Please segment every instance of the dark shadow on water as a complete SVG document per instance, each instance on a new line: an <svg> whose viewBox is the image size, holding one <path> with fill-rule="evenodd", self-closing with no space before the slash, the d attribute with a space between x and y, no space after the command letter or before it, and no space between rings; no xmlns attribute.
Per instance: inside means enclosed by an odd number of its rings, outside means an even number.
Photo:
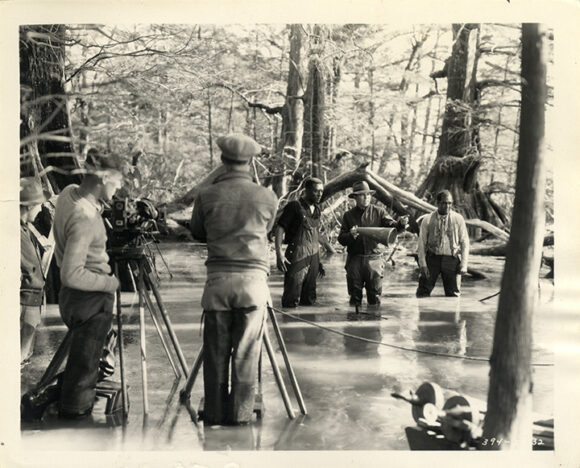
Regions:
<svg viewBox="0 0 580 468"><path fill-rule="evenodd" d="M349 322L359 323L364 322L366 326L354 326L346 325L343 330L347 334L355 336L358 338L353 338L345 336L343 338L344 347L347 355L357 355L374 356L378 354L379 343L383 337L380 328L380 315L375 316L353 312L348 312L345 319Z"/></svg>

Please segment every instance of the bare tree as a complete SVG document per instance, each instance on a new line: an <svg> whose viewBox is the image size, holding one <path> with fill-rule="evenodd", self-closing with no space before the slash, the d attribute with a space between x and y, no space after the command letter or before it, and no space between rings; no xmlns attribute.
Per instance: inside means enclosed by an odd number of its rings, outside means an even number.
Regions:
<svg viewBox="0 0 580 468"><path fill-rule="evenodd" d="M512 227L508 248L495 327L493 348L491 358L490 386L488 396L488 408L485 419L483 437L510 440L509 444L484 446L491 449L532 449L532 319L537 303L537 285L542 253L545 217L544 205L545 187L544 129L546 86L545 30L540 24L524 24L522 31L522 98L516 188Z"/></svg>
<svg viewBox="0 0 580 468"><path fill-rule="evenodd" d="M441 76L447 76L447 99L437 156L429 173L417 191L417 195L431 200L441 189L449 189L453 195L458 210L468 218L479 218L498 226L504 225L489 201L489 197L479 188L478 173L481 163L479 129L477 114L480 95L477 88L476 76L478 57L479 34L480 28L479 24L454 24L452 53Z"/></svg>

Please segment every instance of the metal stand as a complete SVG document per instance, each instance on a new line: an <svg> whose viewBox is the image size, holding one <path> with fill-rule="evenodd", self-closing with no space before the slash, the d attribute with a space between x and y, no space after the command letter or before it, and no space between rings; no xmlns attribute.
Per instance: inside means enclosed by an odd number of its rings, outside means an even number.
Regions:
<svg viewBox="0 0 580 468"><path fill-rule="evenodd" d="M281 353L282 353L288 375L294 391L301 413L306 416L307 410L297 380L290 362L286 348L276 317L272 308L268 306L268 315L276 336ZM267 352L272 368L276 382L289 418L293 419L296 417L278 365L272 345L269 337L267 324L265 324L263 339L263 344ZM180 401L187 406L195 423L197 420L197 413L191 410L191 392L196 379L203 362L203 345L195 361L191 374L189 375L185 386L180 393ZM261 389L262 379L261 373L262 365L262 356L260 352L258 367L258 383L259 389ZM262 411L258 411L258 416L260 419Z"/></svg>

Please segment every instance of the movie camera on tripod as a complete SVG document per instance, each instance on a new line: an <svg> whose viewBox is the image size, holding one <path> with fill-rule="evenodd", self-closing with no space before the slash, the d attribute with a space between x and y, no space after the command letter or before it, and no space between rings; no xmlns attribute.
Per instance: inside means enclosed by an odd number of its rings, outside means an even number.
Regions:
<svg viewBox="0 0 580 468"><path fill-rule="evenodd" d="M143 244L148 239L156 242L155 234L166 233L167 229L165 205L161 205L155 206L152 201L146 198L139 198L135 199L125 198L113 200L110 207L106 208L103 215L110 228L109 239L111 249L117 249L123 247L136 247Z"/></svg>
<svg viewBox="0 0 580 468"><path fill-rule="evenodd" d="M143 413L148 414L147 377L147 362L145 328L145 310L149 312L161 343L177 380L183 375L188 375L189 371L187 364L158 289L158 277L155 265L155 255L150 246L154 245L168 270L169 269L157 245L158 241L155 236L166 230L165 211L147 199L114 199L111 206L104 210L103 217L108 228L108 251L115 274L123 285L122 274L132 286L130 290L138 294L139 326L139 340L143 397ZM59 371L67 359L72 336L69 330L65 336L40 381L21 398L21 418L26 421L40 420L47 406L59 398L60 390L60 382ZM126 419L129 409L129 401L125 373L121 293L121 287L116 292L117 349L120 383L109 381L98 381L96 390L97 396L106 399L105 415L114 419L118 423Z"/></svg>
<svg viewBox="0 0 580 468"><path fill-rule="evenodd" d="M117 291L117 317L119 368L120 372L123 413L126 417L128 410L128 403L123 354L121 291L123 284L123 275L128 276L133 288L129 289L138 293L141 366L143 397L143 413L148 414L147 381L147 362L145 331L145 310L148 310L167 357L177 380L190 372L158 289L158 277L155 265L155 256L150 246L154 244L171 277L173 277L157 245L158 241L155 236L166 230L166 220L164 206L157 207L148 199L125 199L114 199L111 207L102 214L110 225L108 252L112 261L115 274L121 282L121 287Z"/></svg>

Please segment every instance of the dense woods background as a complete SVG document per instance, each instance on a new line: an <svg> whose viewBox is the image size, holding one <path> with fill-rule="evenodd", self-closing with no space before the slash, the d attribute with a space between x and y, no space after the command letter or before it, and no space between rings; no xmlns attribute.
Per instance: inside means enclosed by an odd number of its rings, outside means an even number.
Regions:
<svg viewBox="0 0 580 468"><path fill-rule="evenodd" d="M459 209L470 218L480 218L507 229L510 224L519 133L521 45L521 24L490 24L417 25L411 28L392 25L152 25L57 25L23 26L20 30L21 56L22 173L35 173L48 166L74 170L92 147L119 153L126 160L127 191L130 196L147 196L159 202L178 200L220 163L215 138L229 132L245 132L265 147L255 166L261 181L285 197L306 175L313 174L329 180L364 163L376 174L430 202L439 188L452 188ZM72 179L58 171L49 171L47 176L55 193ZM547 220L553 220L551 171L547 187ZM334 198L336 215L347 206ZM551 67L548 63L548 80L551 84ZM552 99L552 89L548 89L548 104Z"/></svg>

